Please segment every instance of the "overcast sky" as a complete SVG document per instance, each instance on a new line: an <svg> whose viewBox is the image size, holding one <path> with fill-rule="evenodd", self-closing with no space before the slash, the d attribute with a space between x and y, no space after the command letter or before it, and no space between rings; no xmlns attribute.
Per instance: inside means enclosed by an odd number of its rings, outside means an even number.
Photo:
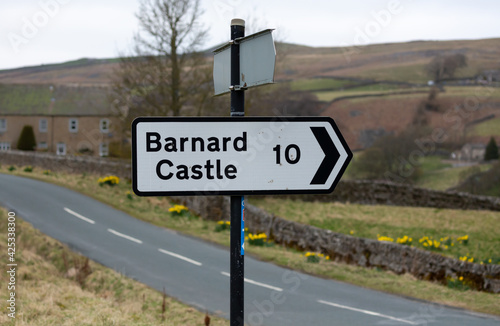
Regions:
<svg viewBox="0 0 500 326"><path fill-rule="evenodd" d="M359 0L343 1L333 0L200 0L204 11L201 19L209 31L209 37L203 46L207 48L229 40L230 19L235 17L247 20L247 30L252 32L266 28L277 28L276 36L280 41L312 46L336 46L423 40L479 39L500 37L500 0ZM136 16L140 0L35 0L7 1L1 0L0 5L0 69L15 68L24 66L63 62L83 58L111 58L131 48L133 35L139 30Z"/></svg>

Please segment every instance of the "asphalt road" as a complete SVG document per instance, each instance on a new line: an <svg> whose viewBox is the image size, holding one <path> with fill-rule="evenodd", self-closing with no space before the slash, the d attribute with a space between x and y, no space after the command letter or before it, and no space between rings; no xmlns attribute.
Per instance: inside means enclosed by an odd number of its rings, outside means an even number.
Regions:
<svg viewBox="0 0 500 326"><path fill-rule="evenodd" d="M167 294L201 310L219 314L229 319L229 250L142 222L124 213L76 192L50 184L25 178L0 174L0 205L16 212L18 216L29 222L44 233L66 244L74 250L125 275L161 291L164 287ZM422 325L476 326L500 325L500 318L484 315L395 296L343 283L310 276L256 260L246 256L245 261L245 322L249 325Z"/></svg>

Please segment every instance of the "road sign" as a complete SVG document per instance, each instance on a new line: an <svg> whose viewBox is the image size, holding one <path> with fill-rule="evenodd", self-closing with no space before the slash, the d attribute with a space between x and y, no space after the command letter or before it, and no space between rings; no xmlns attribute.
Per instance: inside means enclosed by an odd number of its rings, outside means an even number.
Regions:
<svg viewBox="0 0 500 326"><path fill-rule="evenodd" d="M269 29L241 38L237 41L240 45L240 87L247 88L258 86L274 82L274 74L276 53L273 39L271 33L273 29ZM214 50L214 87L215 95L218 95L230 92L230 66L231 62L230 57L230 42L222 47Z"/></svg>
<svg viewBox="0 0 500 326"><path fill-rule="evenodd" d="M297 194L304 193L327 193L332 192L352 157L352 154L333 120L328 117L258 117L196 118L178 117L166 118L145 117L134 120L132 128L133 170L133 188L135 193L142 196L199 195Z"/></svg>

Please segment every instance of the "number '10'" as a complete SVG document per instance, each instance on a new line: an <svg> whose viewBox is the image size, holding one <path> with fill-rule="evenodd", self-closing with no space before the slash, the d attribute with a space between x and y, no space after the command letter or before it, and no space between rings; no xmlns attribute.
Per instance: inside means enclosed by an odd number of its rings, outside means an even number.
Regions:
<svg viewBox="0 0 500 326"><path fill-rule="evenodd" d="M299 162L300 158L300 151L299 147L295 144L290 144L285 148L284 157L285 155L285 160L290 164L295 164ZM276 164L281 164L281 145L276 145L273 149L276 153ZM291 148L295 150L295 157L293 157L290 153Z"/></svg>

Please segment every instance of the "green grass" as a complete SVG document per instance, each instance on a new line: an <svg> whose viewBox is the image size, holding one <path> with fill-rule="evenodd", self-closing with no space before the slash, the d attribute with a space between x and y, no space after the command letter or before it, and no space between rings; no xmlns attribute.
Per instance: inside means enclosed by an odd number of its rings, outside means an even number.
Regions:
<svg viewBox="0 0 500 326"><path fill-rule="evenodd" d="M498 252L498 231L490 226L500 224L499 213L485 212L390 207L386 206L369 206L333 203L328 204L293 202L274 198L264 199L250 198L250 202L288 219L331 228L335 231L349 233L353 230L355 236L373 237L378 232L383 235L388 235L422 229L425 235L441 235L458 236L467 233L471 238L467 249L479 256L491 252ZM247 253L256 257L285 267L382 291L460 307L482 312L500 315L500 296L487 293L471 291L463 292L430 282L420 281L409 275L398 276L392 273L342 264L324 260L316 264L308 263L302 252L280 246L260 247L248 245L246 249ZM95 198L142 220L225 246L229 246L229 231L216 232L217 223L199 218L191 214L181 217L173 215L167 211L175 204L165 197L138 197L131 193L131 184L122 181L116 186L99 186L97 180L105 175L74 175L63 173L51 173L45 176L40 169L35 168L32 173L23 172L21 167L10 173L5 165L0 172L35 178L64 186Z"/></svg>
<svg viewBox="0 0 500 326"><path fill-rule="evenodd" d="M481 102L489 100L487 99L492 99L497 100L500 96L500 87L482 86L479 85L475 86L445 86L445 92L440 95L440 97L453 96L453 97L457 96L464 97L477 97Z"/></svg>
<svg viewBox="0 0 500 326"><path fill-rule="evenodd" d="M376 91L380 92L385 91L406 90L412 90L411 88L400 86L395 84L377 83L375 84L365 85L357 87L351 88L344 90L347 92L357 92L355 93L362 91Z"/></svg>
<svg viewBox="0 0 500 326"><path fill-rule="evenodd" d="M16 303L16 316L15 321L7 316L6 304L0 315L0 324L25 326L74 325L88 326L97 325L204 325L205 313L196 310L169 297L165 298L165 312L162 317L163 294L99 264L90 261L91 274L79 281L68 273L75 265L85 266L85 258L77 255L59 242L44 235L22 220L22 216L17 216L15 228L16 238ZM3 253L0 258L1 266L7 266L7 211L0 208L0 230L0 249ZM229 321L211 315L211 325L228 325ZM6 286L0 293L0 300L5 303L10 294ZM0 283L4 285L8 284L8 273L0 273Z"/></svg>
<svg viewBox="0 0 500 326"><path fill-rule="evenodd" d="M464 181L464 177L471 175L471 173L467 173L468 170L472 171L470 167L464 166L466 167L459 167L438 169L434 171L429 171L421 175L415 184L420 187L437 190L446 190L460 184L460 182ZM478 166L479 170L483 172L491 168L491 164L482 164Z"/></svg>
<svg viewBox="0 0 500 326"><path fill-rule="evenodd" d="M470 136L480 136L487 137L496 136L500 136L500 117L492 119L491 119L475 125L468 129L467 131L467 135Z"/></svg>
<svg viewBox="0 0 500 326"><path fill-rule="evenodd" d="M384 84L377 84L373 85L368 85L360 87L345 89L347 90L329 91L319 91L314 93L320 101L329 102L337 98L348 96L374 95L381 94L387 94L387 98L388 97L392 99L399 95L397 93L412 91L424 91L428 89L424 87L422 88L401 88L396 85ZM401 95L404 96L409 96L407 95Z"/></svg>
<svg viewBox="0 0 500 326"><path fill-rule="evenodd" d="M353 167L353 162L357 160L361 156L363 152L361 151L356 151L358 152L353 152L353 157L351 161L347 167L342 177L342 180L353 180L357 179L357 176L354 168Z"/></svg>
<svg viewBox="0 0 500 326"><path fill-rule="evenodd" d="M421 176L417 179L416 185L425 188L437 190L445 190L458 184L461 171L466 170L462 168L452 168L452 165L448 163L443 163L441 157L432 156L420 159L420 166Z"/></svg>
<svg viewBox="0 0 500 326"><path fill-rule="evenodd" d="M447 168L451 168L453 166L449 163L444 163L442 162L442 158L435 156L429 156L422 158L420 161L420 167L423 173L426 173L433 172Z"/></svg>
<svg viewBox="0 0 500 326"><path fill-rule="evenodd" d="M431 79L425 72L425 64L416 64L408 63L408 64L400 66L369 69L369 68L363 71L363 78L370 78L378 80L387 80L407 82L418 83L427 83L428 80Z"/></svg>
<svg viewBox="0 0 500 326"><path fill-rule="evenodd" d="M312 78L310 79L306 79L296 80L291 82L291 87L292 91L311 91L329 89L334 89L357 84L356 82L348 80L337 79L329 78Z"/></svg>
<svg viewBox="0 0 500 326"><path fill-rule="evenodd" d="M497 184L497 185L488 190L485 194L485 195L489 196L493 196L500 197L500 184Z"/></svg>
<svg viewBox="0 0 500 326"><path fill-rule="evenodd" d="M471 174L466 172L472 168L467 166L461 167L454 167L448 162L443 163L442 158L435 156L428 156L419 160L419 166L421 174L415 182L415 186L435 190L444 191L460 184L464 178ZM352 163L347 168L342 179L347 180L356 179L356 176L352 169ZM481 172L486 171L491 168L492 164L482 164L477 166ZM355 152L354 154L353 161L355 161L363 152Z"/></svg>
<svg viewBox="0 0 500 326"><path fill-rule="evenodd" d="M443 191L458 185L466 178L477 171L484 172L491 168L492 164L484 164L472 166L456 167L452 167L451 163L443 162L442 158L435 156L429 156L421 159L420 162L421 175L416 182L416 186L436 190L443 190Z"/></svg>

